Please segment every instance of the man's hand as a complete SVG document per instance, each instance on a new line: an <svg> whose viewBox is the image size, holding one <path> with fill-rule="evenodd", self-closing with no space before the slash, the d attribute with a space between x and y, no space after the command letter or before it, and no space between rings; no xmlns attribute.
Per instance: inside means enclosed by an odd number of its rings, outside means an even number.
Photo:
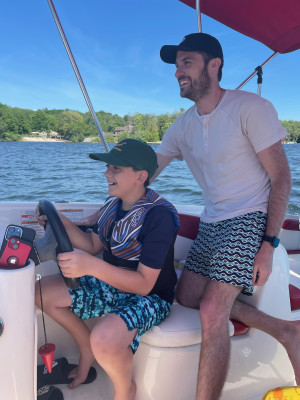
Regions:
<svg viewBox="0 0 300 400"><path fill-rule="evenodd" d="M273 253L274 251L269 243L263 242L261 248L257 253L254 260L253 279L252 284L258 286L264 286L267 281L272 271Z"/></svg>
<svg viewBox="0 0 300 400"><path fill-rule="evenodd" d="M95 258L89 254L78 249L75 249L71 252L67 252L58 254L57 259L60 268L63 275L68 278L75 278L84 276L89 274L88 267L92 262L91 258Z"/></svg>

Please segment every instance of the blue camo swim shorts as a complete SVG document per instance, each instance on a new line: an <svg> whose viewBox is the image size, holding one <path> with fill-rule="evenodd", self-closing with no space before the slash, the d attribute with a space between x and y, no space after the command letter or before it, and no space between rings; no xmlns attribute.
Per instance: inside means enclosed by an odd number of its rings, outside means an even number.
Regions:
<svg viewBox="0 0 300 400"><path fill-rule="evenodd" d="M167 317L171 308L171 304L161 298L156 294L144 296L123 292L92 276L85 276L80 278L80 284L76 290L68 289L72 299L71 310L82 320L102 316L109 314L115 314L122 318L126 325L129 332L137 328L137 333L131 344L132 351L135 353L140 343L140 336L142 335L153 326L157 325Z"/></svg>
<svg viewBox="0 0 300 400"><path fill-rule="evenodd" d="M262 238L264 234L266 225L267 215L262 212L253 212L223 221L211 223L200 222L198 235L191 248L186 260L185 269L209 277L209 279L237 286L243 288L242 293L252 296L253 290L252 282L254 258L261 245Z"/></svg>

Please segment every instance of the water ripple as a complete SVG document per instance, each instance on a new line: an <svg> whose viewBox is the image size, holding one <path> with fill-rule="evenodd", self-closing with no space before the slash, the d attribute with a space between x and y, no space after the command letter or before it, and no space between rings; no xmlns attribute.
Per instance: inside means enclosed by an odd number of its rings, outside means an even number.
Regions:
<svg viewBox="0 0 300 400"><path fill-rule="evenodd" d="M72 143L0 142L0 201L37 201L44 197L50 200L63 200L77 202L103 202L107 196L107 184L103 175L106 168L105 163L96 162L88 157L89 153L105 151L103 145L96 143ZM203 194L193 177L185 162L174 160L161 174L151 186L170 201L176 204L203 204ZM300 214L300 165L299 160L300 144L283 145L290 165L293 181L293 185L288 212L294 214ZM158 147L154 145L154 150Z"/></svg>

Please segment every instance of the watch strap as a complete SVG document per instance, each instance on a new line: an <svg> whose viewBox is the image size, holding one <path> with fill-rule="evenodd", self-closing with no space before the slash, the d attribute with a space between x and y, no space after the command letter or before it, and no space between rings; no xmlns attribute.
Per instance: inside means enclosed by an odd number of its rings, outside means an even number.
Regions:
<svg viewBox="0 0 300 400"><path fill-rule="evenodd" d="M278 237L274 236L264 235L262 239L262 241L264 241L269 242L272 246L276 248L276 246L277 248L280 242L280 239Z"/></svg>

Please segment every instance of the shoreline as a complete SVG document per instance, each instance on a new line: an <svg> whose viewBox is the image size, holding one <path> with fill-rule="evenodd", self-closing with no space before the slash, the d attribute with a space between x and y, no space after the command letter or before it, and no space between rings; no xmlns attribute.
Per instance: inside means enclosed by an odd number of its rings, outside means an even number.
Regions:
<svg viewBox="0 0 300 400"><path fill-rule="evenodd" d="M72 143L72 142L67 140L61 139L49 138L33 137L27 136L23 136L21 141L19 142L41 142L56 143L54 142L61 143ZM81 142L79 143L103 143L101 142L93 142L91 137L87 137ZM162 142L158 141L160 142L148 142L146 143L153 144L159 144ZM109 142L115 144L118 142Z"/></svg>
<svg viewBox="0 0 300 400"><path fill-rule="evenodd" d="M23 136L21 141L19 142L69 142L67 141L62 139L46 138L35 137Z"/></svg>

